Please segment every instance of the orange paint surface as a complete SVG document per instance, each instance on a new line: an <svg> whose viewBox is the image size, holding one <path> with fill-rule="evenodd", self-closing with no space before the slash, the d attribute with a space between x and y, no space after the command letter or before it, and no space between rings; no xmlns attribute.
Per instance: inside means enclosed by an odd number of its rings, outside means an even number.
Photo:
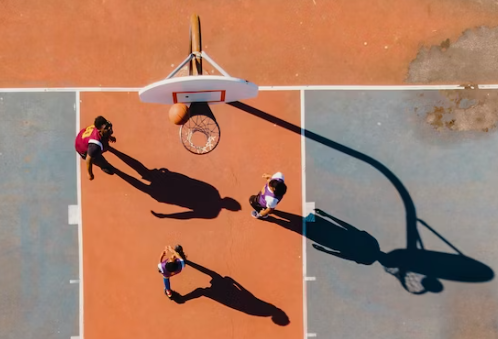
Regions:
<svg viewBox="0 0 498 339"><path fill-rule="evenodd" d="M185 211L181 207L160 203L116 176L108 176L95 168L95 182L87 181L82 162L83 245L85 338L281 338L290 339L303 337L301 236L274 224L251 219L248 198L262 187L262 172L284 171L290 191L278 209L301 214L301 172L299 136L227 105L212 106L223 133L219 147L206 157L188 154L178 140L178 127L169 123L166 106L141 103L135 93L82 93L81 126L91 124L96 115L102 114L114 123L118 149L139 161L149 169L166 168L214 186L222 197L232 197L242 205L241 212L222 210L215 219L174 220L157 218L150 212L171 213ZM498 25L498 14L472 1L437 0L333 1L316 0L302 1L155 1L149 0L126 2L114 0L63 1L5 0L1 2L0 87L142 87L164 78L187 56L189 16L193 13L200 14L203 48L227 73L261 85L404 84L409 65L423 46L438 45L448 38L454 42L467 28ZM291 320L285 328L275 325L268 316L260 317L229 308L204 296L179 306L166 298L156 265L163 245L181 243L190 259L225 277L229 276L258 298L283 310ZM299 126L299 92L261 92L258 98L244 102ZM210 285L210 278L188 266L180 275L172 278L172 288L183 294ZM145 183L141 176L111 153L106 158L119 169ZM213 68L206 64L204 70L211 72Z"/></svg>
<svg viewBox="0 0 498 339"><path fill-rule="evenodd" d="M231 75L249 80L259 85L399 84L404 83L410 61L415 59L421 46L438 45L448 38L453 42L467 29L483 25L494 26L498 24L498 13L476 1L432 0L386 0L381 2L340 0L334 1L315 0L301 1L235 1L231 0L205 1L157 1L149 0L125 2L114 0L63 1L3 0L0 15L0 29L2 36L0 47L0 87L43 87L66 86L141 87L165 77L187 56L189 20L191 13L200 14L203 49Z"/></svg>
<svg viewBox="0 0 498 339"><path fill-rule="evenodd" d="M95 181L88 181L82 161L82 187L85 338L254 338L303 338L302 287L302 237L275 224L252 219L248 197L264 186L263 172L283 171L290 190L278 209L301 215L301 183L300 136L227 105L211 106L223 133L218 148L208 155L199 156L188 153L179 142L178 127L169 122L166 106L140 103L137 93L82 93L81 98L81 127L91 124L95 116L102 114L113 122L117 142L115 148L139 161L149 169L164 168L213 185L222 197L232 197L240 203L242 211L221 210L217 218L182 220L160 219L151 214L182 212L185 208L158 202L116 175L110 177L95 167ZM268 317L250 315L203 297L178 305L164 295L162 277L157 271L158 256L166 244L182 244L189 259L223 276L231 277L256 297L283 310L291 321L288 326L278 326ZM244 101L249 105L297 125L300 121L299 92L263 92L255 99ZM171 279L172 288L183 295L197 288L210 286L210 277L187 266L185 271ZM112 154L106 152L106 159L120 170L146 183L139 174Z"/></svg>

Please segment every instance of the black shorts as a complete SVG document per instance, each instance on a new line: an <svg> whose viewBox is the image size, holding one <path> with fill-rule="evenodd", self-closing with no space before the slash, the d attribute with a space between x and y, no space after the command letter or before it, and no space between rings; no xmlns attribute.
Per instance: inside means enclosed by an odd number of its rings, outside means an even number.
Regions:
<svg viewBox="0 0 498 339"><path fill-rule="evenodd" d="M262 207L259 203L259 194L257 195L252 195L249 199L250 205L258 212L259 212L267 207Z"/></svg>
<svg viewBox="0 0 498 339"><path fill-rule="evenodd" d="M86 152L82 153L77 152L83 160L86 160L87 155L90 154L91 157L95 159L101 157L104 152L107 151L106 147L108 147L108 143L102 141L104 149L102 151L99 146L95 144L89 144L88 149Z"/></svg>

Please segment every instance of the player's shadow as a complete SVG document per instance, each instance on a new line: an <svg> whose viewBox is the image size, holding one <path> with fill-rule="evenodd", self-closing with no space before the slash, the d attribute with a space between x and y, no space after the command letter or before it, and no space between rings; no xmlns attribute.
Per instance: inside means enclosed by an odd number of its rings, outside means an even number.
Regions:
<svg viewBox="0 0 498 339"><path fill-rule="evenodd" d="M202 297L209 298L226 306L249 315L263 317L270 317L274 323L280 326L284 326L289 325L290 321L286 313L277 307L256 297L239 283L230 277L221 275L207 268L189 260L186 260L186 264L199 271L211 277L210 286L206 288L198 288L184 295L175 292L173 298L175 302L182 304L190 300Z"/></svg>
<svg viewBox="0 0 498 339"><path fill-rule="evenodd" d="M315 243L311 245L315 249L342 259L353 261L359 264L370 265L377 261L384 267L385 271L396 277L407 291L413 294L438 293L444 289L440 279L471 283L484 282L494 279L494 271L486 265L465 255L422 220L418 221L454 250L457 254L425 250L421 238L413 240L421 248L409 249L396 249L388 253L382 252L378 242L373 236L317 208L316 215L310 214L306 219L306 237ZM296 233L303 234L303 217L290 213L277 210L273 212L278 218L271 216L264 220L277 224Z"/></svg>
<svg viewBox="0 0 498 339"><path fill-rule="evenodd" d="M429 226L417 218L416 207L407 189L396 175L380 162L367 155L274 116L239 101L235 101L228 104L247 113L260 118L296 134L357 159L373 167L385 176L391 183L397 191L405 207L406 248L394 251L381 259L388 265L397 265L402 267L396 274L406 272L410 269L437 275L444 279L475 282L492 280L494 275L493 271L487 266L461 254L455 255L438 252L422 251L417 247L421 242L417 225L418 221L427 227ZM324 230L320 231L316 230L312 231L310 227L306 236L316 238L319 249L327 250L320 247L320 242L331 242L332 247L339 244L334 240L321 238L322 233L337 233L337 231ZM302 225L299 216L290 217L289 222L281 225L287 228L295 230L300 229ZM370 250L365 253L354 252L350 257L356 257L367 263L373 260L373 255ZM463 269L459 271L453 264L461 265ZM445 264L450 265L451 269L444 269ZM434 261L424 265L425 260ZM323 243L321 247L328 247ZM310 232L316 232L313 236ZM334 255L340 256L335 252Z"/></svg>
<svg viewBox="0 0 498 339"><path fill-rule="evenodd" d="M378 241L368 233L353 226L318 209L320 213L313 216L313 222L309 222L305 233L307 238L314 242L313 247L317 250L321 251L342 259L353 261L359 264L370 265L377 261L381 253ZM297 233L303 235L303 217L283 211L276 210L272 213L279 218L277 218L271 215L267 218L263 220L277 224L289 230Z"/></svg>
<svg viewBox="0 0 498 339"><path fill-rule="evenodd" d="M382 163L365 154L355 150L291 123L238 101L228 104L247 113L260 118L296 134L307 138L342 153L357 159L366 163L373 167L380 172L390 181L397 191L401 198L405 208L406 217L407 249L415 248L416 244L410 240L417 238L417 217L415 205L408 191L399 178Z"/></svg>
<svg viewBox="0 0 498 339"><path fill-rule="evenodd" d="M205 182L191 178L185 175L170 171L164 168L158 169L149 169L137 160L123 153L112 147L109 147L109 151L115 155L139 174L142 178L151 184L147 184L134 177L129 175L114 167L114 173L134 187L149 195L158 202L174 205L189 209L189 211L167 214L158 213L151 211L153 215L159 218L184 219L191 219L195 218L206 219L212 219L217 217L223 208L232 211L237 211L241 210L241 205L235 199L228 197L222 198L216 188Z"/></svg>

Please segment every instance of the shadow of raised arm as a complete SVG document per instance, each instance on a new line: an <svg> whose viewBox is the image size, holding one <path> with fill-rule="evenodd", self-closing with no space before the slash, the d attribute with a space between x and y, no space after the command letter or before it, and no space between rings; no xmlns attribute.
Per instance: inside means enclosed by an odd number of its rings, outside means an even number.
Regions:
<svg viewBox="0 0 498 339"><path fill-rule="evenodd" d="M332 220L337 224L342 227L348 230L349 231L358 231L358 229L351 225L335 217L320 209L315 209L315 212L319 215L323 217L326 217Z"/></svg>

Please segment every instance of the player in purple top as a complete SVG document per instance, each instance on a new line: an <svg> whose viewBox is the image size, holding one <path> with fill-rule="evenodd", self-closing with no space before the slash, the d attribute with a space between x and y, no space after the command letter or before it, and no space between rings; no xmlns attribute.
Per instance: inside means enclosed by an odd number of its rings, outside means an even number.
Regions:
<svg viewBox="0 0 498 339"><path fill-rule="evenodd" d="M249 201L251 205L254 209L251 214L255 218L267 218L268 216L276 207L282 200L287 191L287 187L284 181L284 175L280 172L278 172L273 175L264 174L263 177L268 181L259 193L250 197Z"/></svg>
<svg viewBox="0 0 498 339"><path fill-rule="evenodd" d="M185 265L185 255L181 246L179 245L173 249L169 245L162 251L159 262L158 266L158 270L163 276L164 287L165 294L171 299L173 294L171 288L170 281L169 281L172 276L180 273L184 269ZM168 250L171 256L167 257Z"/></svg>

